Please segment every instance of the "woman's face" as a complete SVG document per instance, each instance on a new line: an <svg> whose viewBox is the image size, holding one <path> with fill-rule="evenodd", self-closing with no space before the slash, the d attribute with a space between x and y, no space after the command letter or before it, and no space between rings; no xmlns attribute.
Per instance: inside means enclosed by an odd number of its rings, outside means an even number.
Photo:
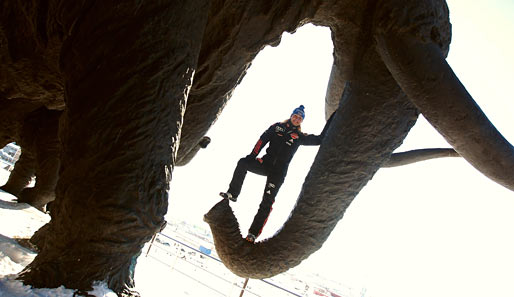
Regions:
<svg viewBox="0 0 514 297"><path fill-rule="evenodd" d="M295 126L300 126L303 121L303 118L300 116L296 114L293 114L291 117L291 123Z"/></svg>

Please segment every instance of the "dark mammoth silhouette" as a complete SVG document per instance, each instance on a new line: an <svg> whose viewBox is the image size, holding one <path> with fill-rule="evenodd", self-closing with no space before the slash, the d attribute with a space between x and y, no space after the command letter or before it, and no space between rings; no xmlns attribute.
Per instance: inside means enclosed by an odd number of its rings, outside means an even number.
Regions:
<svg viewBox="0 0 514 297"><path fill-rule="evenodd" d="M239 275L259 278L273 275L296 265L320 247L353 199L401 143L421 112L462 157L491 179L510 189L514 190L514 155L512 147L487 119L445 62L451 35L447 7L445 1L385 0L357 1L124 1L22 1L4 0L0 14L1 57L0 99L12 102L14 114L18 102L36 102L50 109L63 110L59 133L62 145L59 175L50 222L39 231L41 252L19 277L26 283L36 287L57 287L61 285L82 290L90 288L93 281L105 280L110 288L121 295L135 295L130 270L133 259L162 224L167 208L167 192L172 170L177 161L192 152L214 122L256 55L265 45L278 45L282 32L289 32L306 23L330 27L334 46L334 64L329 89L334 91L327 99L327 114L337 113L306 180L294 211L280 232L268 241L254 245L245 245L229 206L223 201L205 215L214 235L217 250L227 267ZM317 209L330 210L317 217Z"/></svg>

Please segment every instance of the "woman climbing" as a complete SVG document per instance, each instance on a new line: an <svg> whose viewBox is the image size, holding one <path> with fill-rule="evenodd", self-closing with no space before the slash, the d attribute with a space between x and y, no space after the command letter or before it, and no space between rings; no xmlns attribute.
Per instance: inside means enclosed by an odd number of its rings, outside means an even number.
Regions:
<svg viewBox="0 0 514 297"><path fill-rule="evenodd" d="M263 133L250 154L239 160L235 169L229 188L226 192L221 192L220 196L235 202L240 193L247 171L268 177L267 179L262 201L251 225L246 240L253 243L260 234L272 209L277 193L285 178L290 161L300 145L320 145L332 120L333 114L329 119L320 135L307 134L301 132L301 124L305 117L304 105L301 105L294 110L289 119L272 125ZM260 151L269 141L269 146L266 151L266 154L261 158L257 158Z"/></svg>

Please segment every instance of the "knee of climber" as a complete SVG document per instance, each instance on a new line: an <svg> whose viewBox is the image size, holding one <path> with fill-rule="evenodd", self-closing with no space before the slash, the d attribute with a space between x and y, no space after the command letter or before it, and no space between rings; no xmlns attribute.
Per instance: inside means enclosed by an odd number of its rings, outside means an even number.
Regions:
<svg viewBox="0 0 514 297"><path fill-rule="evenodd" d="M247 165L247 160L246 158L242 158L238 161L237 166L242 166L246 167Z"/></svg>
<svg viewBox="0 0 514 297"><path fill-rule="evenodd" d="M239 173L246 172L248 169L248 161L244 158L241 158L238 162L235 171Z"/></svg>

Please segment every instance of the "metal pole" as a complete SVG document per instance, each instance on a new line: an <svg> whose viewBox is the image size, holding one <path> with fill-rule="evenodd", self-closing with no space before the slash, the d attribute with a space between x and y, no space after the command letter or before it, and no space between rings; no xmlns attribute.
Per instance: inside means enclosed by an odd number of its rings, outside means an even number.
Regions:
<svg viewBox="0 0 514 297"><path fill-rule="evenodd" d="M250 278L246 278L245 281L245 282L242 289L239 297L242 297L244 293L248 283L249 279Z"/></svg>
<svg viewBox="0 0 514 297"><path fill-rule="evenodd" d="M154 236L153 236L147 251L145 257L147 257L151 248L156 237L158 233L155 233Z"/></svg>

